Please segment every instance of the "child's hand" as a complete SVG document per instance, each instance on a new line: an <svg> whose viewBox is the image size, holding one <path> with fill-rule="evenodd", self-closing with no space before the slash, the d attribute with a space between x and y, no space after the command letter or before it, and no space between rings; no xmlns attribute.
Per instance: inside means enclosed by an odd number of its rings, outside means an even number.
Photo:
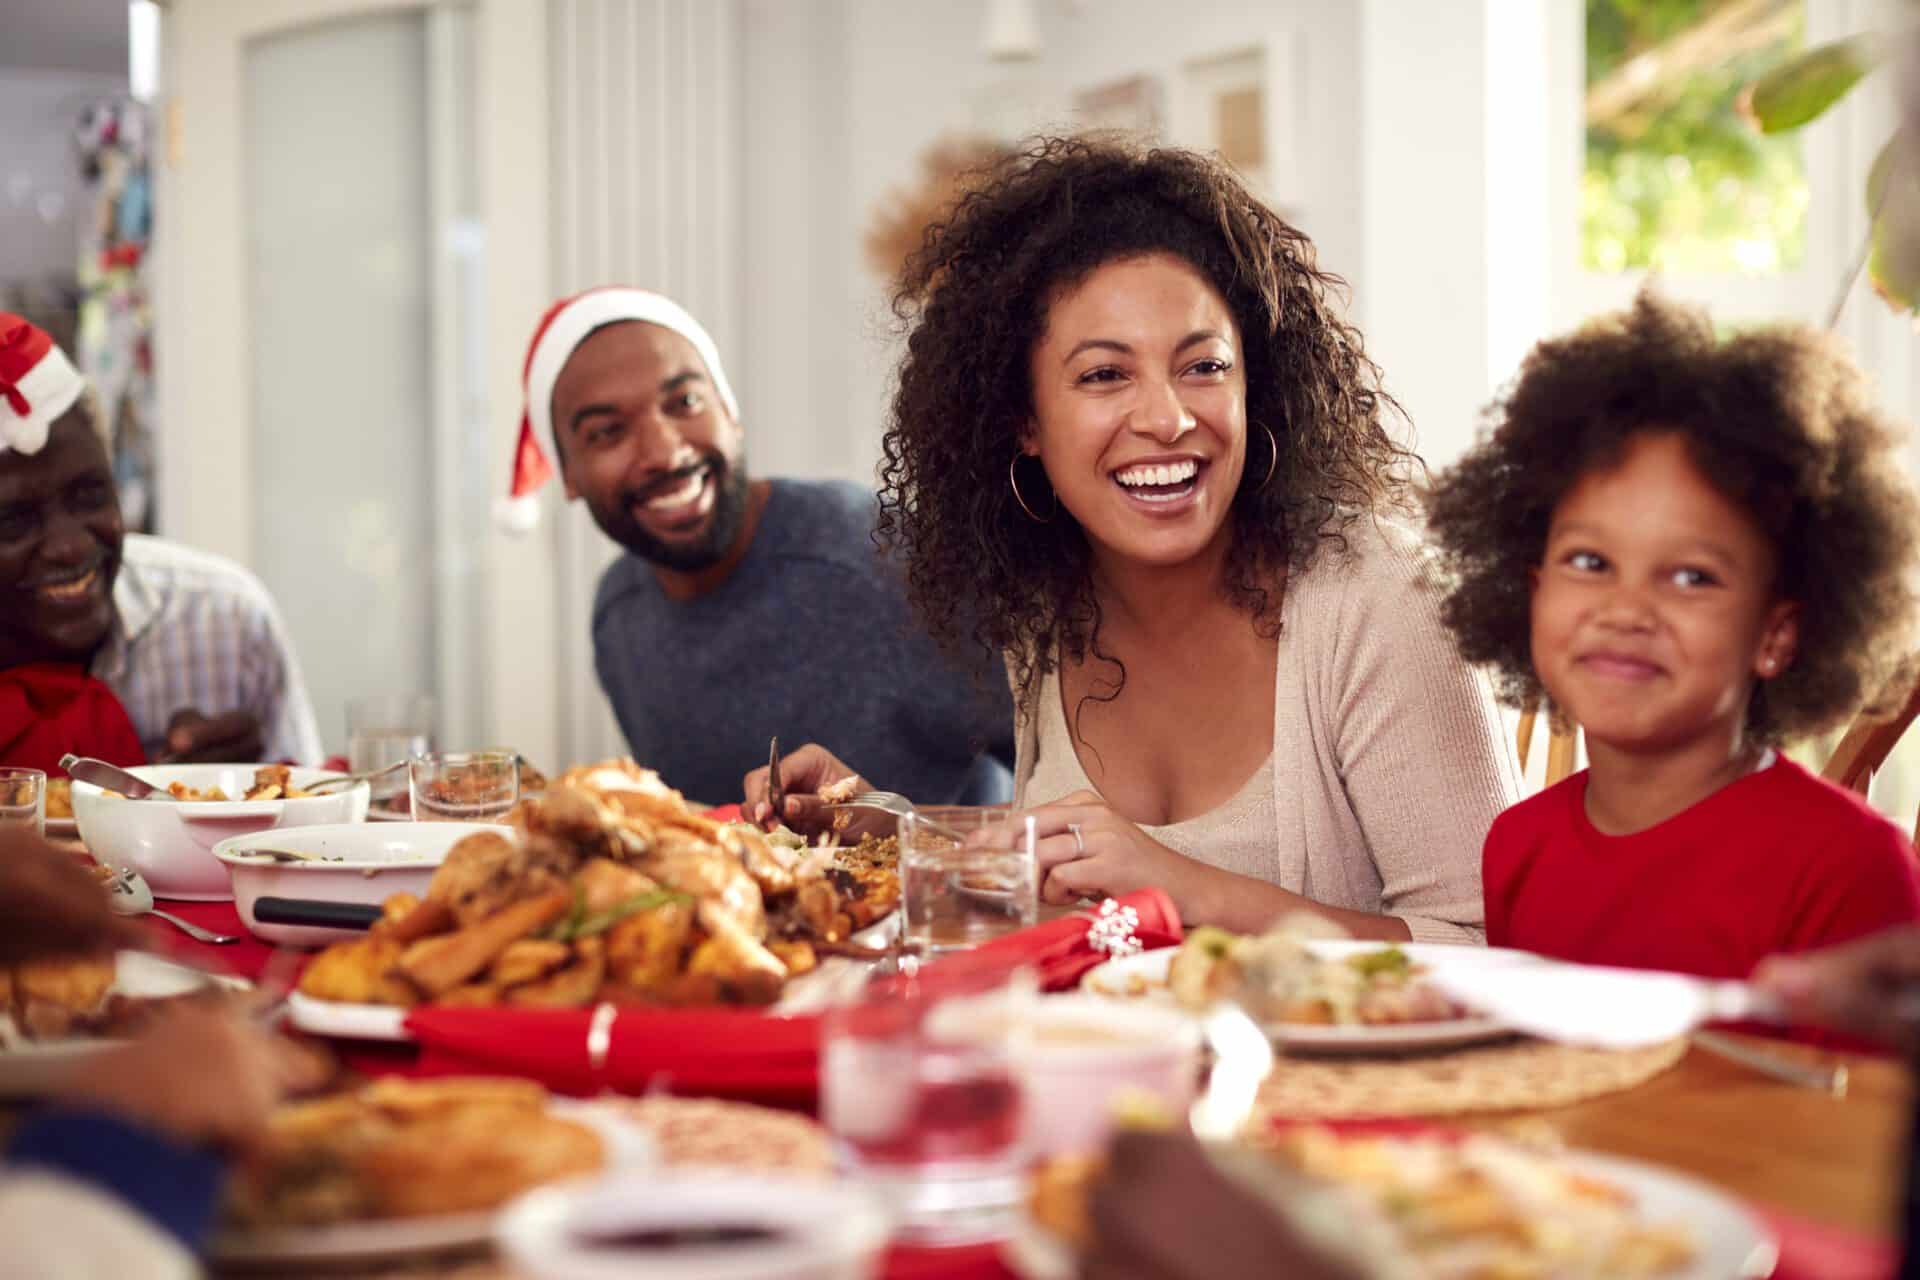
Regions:
<svg viewBox="0 0 1920 1280"><path fill-rule="evenodd" d="M1755 971L1753 982L1779 999L1793 1022L1858 1033L1910 1051L1920 1046L1920 926L1900 926L1842 945L1807 953L1769 957Z"/></svg>

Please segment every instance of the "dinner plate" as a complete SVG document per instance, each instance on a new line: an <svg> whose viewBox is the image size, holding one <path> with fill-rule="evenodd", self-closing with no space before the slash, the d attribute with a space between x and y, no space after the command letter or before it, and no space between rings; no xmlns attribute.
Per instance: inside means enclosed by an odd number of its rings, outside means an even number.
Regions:
<svg viewBox="0 0 1920 1280"><path fill-rule="evenodd" d="M210 1261L224 1265L250 1267L359 1262L485 1245L491 1238L498 1210L410 1218L216 1234L209 1247ZM554 1114L585 1123L602 1136L608 1158L602 1175L644 1169L655 1163L655 1146L644 1129L600 1104L559 1100L551 1104Z"/></svg>
<svg viewBox="0 0 1920 1280"><path fill-rule="evenodd" d="M1692 1233L1697 1252L1690 1266L1664 1276L1660 1280L1761 1280L1772 1275L1778 1262L1778 1242L1756 1215L1727 1193L1685 1174L1641 1162L1584 1151L1572 1151L1560 1158L1572 1171L1613 1184L1633 1199L1645 1223L1683 1223ZM1078 1275L1077 1259L1067 1243L1037 1223L1022 1209L1002 1250L1005 1261L1024 1280L1071 1280Z"/></svg>
<svg viewBox="0 0 1920 1280"><path fill-rule="evenodd" d="M77 1037L53 1040L29 1040L19 1035L10 1017L0 1013L0 1096L17 1097L43 1094L81 1060L123 1044L124 1040L99 1037ZM252 985L240 979L204 973L144 952L120 951L116 957L113 992L128 996L158 998L187 994L202 986L208 978L238 991Z"/></svg>
<svg viewBox="0 0 1920 1280"><path fill-rule="evenodd" d="M288 997L287 1019L290 1024L312 1034L347 1039L410 1043L412 1037L404 1025L410 1009L393 1005L357 1004L320 1000L296 991ZM872 969L872 962L840 957L824 957L814 971L788 981L779 1000L769 1010L775 1016L814 1013L845 1000L860 989ZM881 947L887 945L899 928L898 911L852 936L861 945Z"/></svg>
<svg viewBox="0 0 1920 1280"><path fill-rule="evenodd" d="M1311 1052L1342 1053L1402 1052L1472 1044L1513 1034L1512 1030L1496 1019L1475 1016L1439 1021L1370 1026L1267 1023L1263 1029L1283 1048ZM1165 985L1176 948L1170 947L1105 962L1085 975L1080 989L1103 996L1173 1002ZM1334 958L1379 951L1388 945L1397 945L1411 960L1430 969L1461 965L1538 964L1541 958L1525 952L1496 948L1414 943L1388 944L1347 940L1312 940L1305 945L1316 955Z"/></svg>

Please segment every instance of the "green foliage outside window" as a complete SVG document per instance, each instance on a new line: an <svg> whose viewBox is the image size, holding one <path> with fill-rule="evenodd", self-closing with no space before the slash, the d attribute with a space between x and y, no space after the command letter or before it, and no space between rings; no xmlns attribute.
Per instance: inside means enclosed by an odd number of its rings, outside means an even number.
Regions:
<svg viewBox="0 0 1920 1280"><path fill-rule="evenodd" d="M1587 269L1606 273L1652 268L1679 273L1769 273L1798 266L1804 253L1809 193L1797 138L1760 135L1742 116L1742 92L1750 83L1791 58L1801 47L1805 14L1801 0L1586 0L1586 149L1581 191L1582 262Z"/></svg>

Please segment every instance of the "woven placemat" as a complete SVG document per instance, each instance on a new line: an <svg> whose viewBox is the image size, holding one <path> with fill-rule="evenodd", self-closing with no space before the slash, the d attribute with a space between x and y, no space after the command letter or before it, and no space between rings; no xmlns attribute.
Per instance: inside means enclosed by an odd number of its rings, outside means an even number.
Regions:
<svg viewBox="0 0 1920 1280"><path fill-rule="evenodd" d="M1523 1039L1414 1057L1383 1059L1316 1058L1281 1055L1261 1090L1256 1110L1260 1119L1431 1116L1556 1107L1635 1087L1675 1065L1686 1052L1687 1040L1679 1038L1656 1045L1628 1051L1587 1049Z"/></svg>

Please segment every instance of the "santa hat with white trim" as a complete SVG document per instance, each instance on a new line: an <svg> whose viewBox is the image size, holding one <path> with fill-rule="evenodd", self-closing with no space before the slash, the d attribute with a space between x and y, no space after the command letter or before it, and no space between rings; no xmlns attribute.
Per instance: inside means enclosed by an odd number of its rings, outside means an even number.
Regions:
<svg viewBox="0 0 1920 1280"><path fill-rule="evenodd" d="M510 493L496 508L496 521L509 532L526 533L539 523L538 493L554 473L541 441L552 438L551 401L555 383L574 351L597 329L616 322L639 321L657 325L685 337L705 363L710 382L731 416L738 421L738 406L711 336L685 309L663 295L632 287L608 286L590 289L556 303L545 312L531 339L523 368L525 403L515 451Z"/></svg>
<svg viewBox="0 0 1920 1280"><path fill-rule="evenodd" d="M0 456L9 450L28 455L37 453L45 446L52 424L72 407L85 389L85 380L47 333L18 315L0 312Z"/></svg>

